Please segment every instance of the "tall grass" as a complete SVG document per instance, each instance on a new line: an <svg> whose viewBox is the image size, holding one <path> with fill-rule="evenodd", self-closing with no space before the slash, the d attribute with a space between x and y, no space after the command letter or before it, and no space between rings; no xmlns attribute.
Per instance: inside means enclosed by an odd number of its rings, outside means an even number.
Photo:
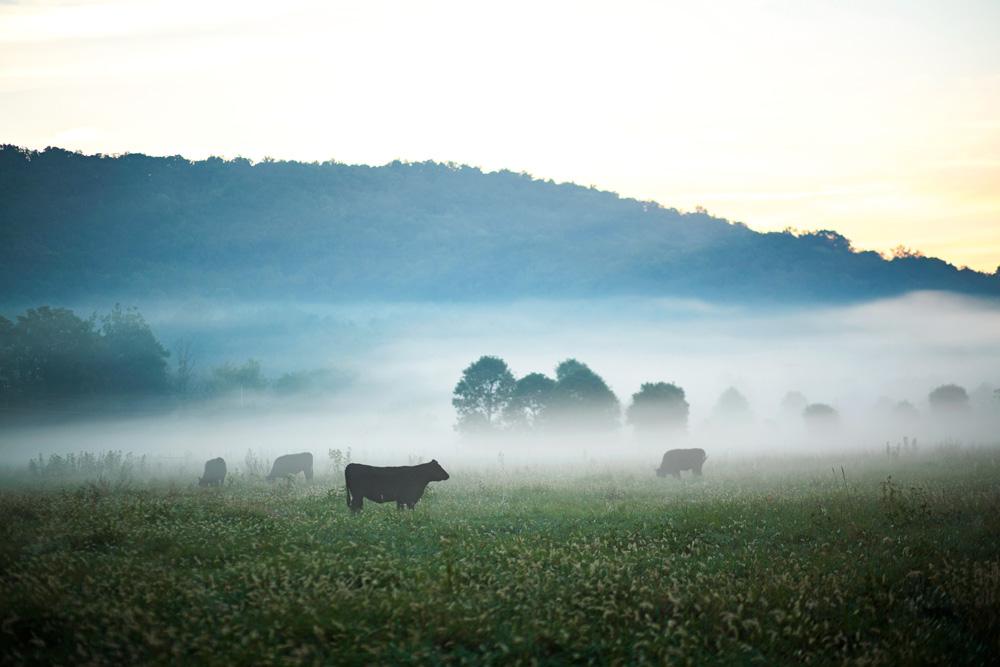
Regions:
<svg viewBox="0 0 1000 667"><path fill-rule="evenodd" d="M537 663L988 664L1000 651L1000 469L995 450L963 450L957 455L929 451L907 458L873 456L864 466L840 459L718 464L701 480L660 480L644 469L589 467L571 471L507 466L452 471L452 480L432 486L413 512L372 504L353 517L343 501L342 477L329 475L310 483L271 484L247 475L220 489L199 489L183 479L152 479L126 486L97 482L0 490L0 637L5 662L280 664Z"/></svg>
<svg viewBox="0 0 1000 667"><path fill-rule="evenodd" d="M133 473L146 474L146 455L136 457L131 453L124 453L120 451L107 451L99 453L83 452L63 455L53 454L47 458L41 455L29 461L28 472L30 476L41 478L65 478L84 477L115 478L122 479L130 477Z"/></svg>

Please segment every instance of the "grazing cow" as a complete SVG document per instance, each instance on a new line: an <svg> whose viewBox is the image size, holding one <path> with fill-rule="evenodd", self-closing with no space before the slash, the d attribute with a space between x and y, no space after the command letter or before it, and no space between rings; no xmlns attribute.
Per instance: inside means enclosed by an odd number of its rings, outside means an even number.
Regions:
<svg viewBox="0 0 1000 667"><path fill-rule="evenodd" d="M345 469L345 476L347 503L350 509L355 512L361 510L365 498L378 503L395 501L399 510L405 506L412 510L423 494L428 483L432 481L443 481L449 479L449 475L435 459L430 462L414 466L380 467L351 463Z"/></svg>
<svg viewBox="0 0 1000 667"><path fill-rule="evenodd" d="M224 459L220 457L206 461L203 475L199 480L199 486L222 486L227 472L227 468Z"/></svg>
<svg viewBox="0 0 1000 667"><path fill-rule="evenodd" d="M313 476L313 457L311 453L307 452L304 453L292 454L280 456L274 461L271 472L265 479L269 481L288 475L295 475L300 472L303 472L307 480L312 480Z"/></svg>
<svg viewBox="0 0 1000 667"><path fill-rule="evenodd" d="M681 470L691 470L694 475L701 476L703 463L707 458L705 451L699 447L691 449L675 449L667 451L663 456L660 467L656 471L657 476L662 477L671 475L679 479Z"/></svg>

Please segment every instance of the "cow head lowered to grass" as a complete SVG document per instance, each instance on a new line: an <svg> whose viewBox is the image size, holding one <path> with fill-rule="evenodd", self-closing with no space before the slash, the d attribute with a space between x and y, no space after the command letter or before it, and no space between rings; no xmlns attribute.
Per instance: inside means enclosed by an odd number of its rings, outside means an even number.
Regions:
<svg viewBox="0 0 1000 667"><path fill-rule="evenodd" d="M669 475L679 479L681 471L691 470L694 475L701 476L702 472L702 467L707 458L706 452L700 448L690 449L673 449L666 452L663 456L660 467L656 471L657 476L662 477Z"/></svg>
<svg viewBox="0 0 1000 667"><path fill-rule="evenodd" d="M264 478L268 481L273 481L280 478L293 476L302 472L307 480L312 480L313 476L313 455L307 451L303 453L284 455L280 456L274 461L271 472Z"/></svg>
<svg viewBox="0 0 1000 667"><path fill-rule="evenodd" d="M429 482L447 480L450 476L435 459L427 463L414 466L380 467L351 463L345 469L345 477L347 504L352 511L356 512L362 509L364 498L379 503L396 501L398 510L405 506L412 510L422 496Z"/></svg>
<svg viewBox="0 0 1000 667"><path fill-rule="evenodd" d="M203 475L199 480L199 486L221 486L225 479L227 472L226 464L223 458L217 458L206 461Z"/></svg>

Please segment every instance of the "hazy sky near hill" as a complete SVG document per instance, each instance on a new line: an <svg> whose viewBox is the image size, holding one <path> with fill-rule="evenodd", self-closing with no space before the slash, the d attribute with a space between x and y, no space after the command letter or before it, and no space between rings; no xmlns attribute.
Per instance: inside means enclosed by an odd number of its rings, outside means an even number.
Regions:
<svg viewBox="0 0 1000 667"><path fill-rule="evenodd" d="M863 248L885 250L901 243L991 273L1000 263L1000 4L996 0L886 1L541 2L437 2L362 0L356 2L129 0L63 2L0 0L0 141L38 148L51 144L88 152L244 156L382 164L393 159L453 161L600 187L686 210L698 205L757 229L834 228Z"/></svg>

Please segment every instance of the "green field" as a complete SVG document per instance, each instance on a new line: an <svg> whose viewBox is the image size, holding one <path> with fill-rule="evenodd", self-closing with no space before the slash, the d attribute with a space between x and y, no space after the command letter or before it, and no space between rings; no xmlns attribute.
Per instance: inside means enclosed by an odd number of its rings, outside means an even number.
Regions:
<svg viewBox="0 0 1000 667"><path fill-rule="evenodd" d="M565 471L548 468L451 469L451 481L434 484L413 513L368 503L363 514L349 515L339 475L273 485L238 474L222 489L199 489L187 478L109 470L100 480L8 470L0 482L0 640L4 663L339 664L471 663L910 664L988 664L1000 654L1000 449L949 448L904 459L764 459L708 465L704 480L661 480L646 470L592 466Z"/></svg>

